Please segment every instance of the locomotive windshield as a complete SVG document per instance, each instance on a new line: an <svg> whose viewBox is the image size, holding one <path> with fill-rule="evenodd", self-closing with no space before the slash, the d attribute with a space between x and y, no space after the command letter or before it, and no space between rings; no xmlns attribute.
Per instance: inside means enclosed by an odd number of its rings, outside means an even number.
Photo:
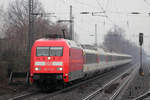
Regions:
<svg viewBox="0 0 150 100"><path fill-rule="evenodd" d="M36 50L36 56L62 56L63 54L63 47L37 47Z"/></svg>
<svg viewBox="0 0 150 100"><path fill-rule="evenodd" d="M49 56L49 47L37 47L36 50L36 55L39 56Z"/></svg>
<svg viewBox="0 0 150 100"><path fill-rule="evenodd" d="M62 56L63 52L63 48L61 47L50 47L50 56Z"/></svg>

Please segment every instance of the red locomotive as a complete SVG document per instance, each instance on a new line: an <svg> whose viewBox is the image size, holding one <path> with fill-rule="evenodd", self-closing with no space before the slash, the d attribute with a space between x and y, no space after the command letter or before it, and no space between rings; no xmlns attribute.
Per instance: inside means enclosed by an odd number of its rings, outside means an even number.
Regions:
<svg viewBox="0 0 150 100"><path fill-rule="evenodd" d="M31 83L33 83L37 84L37 86L43 90L47 90L55 86L73 81L84 77L93 75L93 73L97 72L101 72L107 69L110 69L119 65L125 64L131 62L132 58L131 56L127 55L112 53L105 52L101 49L88 46L89 47L83 46L82 46L74 41L65 39L40 39L36 41L32 47L31 56L30 76Z"/></svg>

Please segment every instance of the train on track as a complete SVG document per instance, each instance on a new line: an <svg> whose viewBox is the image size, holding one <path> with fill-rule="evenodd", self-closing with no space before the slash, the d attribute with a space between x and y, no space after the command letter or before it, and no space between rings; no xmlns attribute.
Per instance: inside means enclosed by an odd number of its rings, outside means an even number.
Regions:
<svg viewBox="0 0 150 100"><path fill-rule="evenodd" d="M64 83L66 84L76 80L81 79L88 77L90 77L93 75L107 71L120 65L126 64L131 62L132 60L132 56L124 54L120 54L111 52L106 52L102 49L93 46L85 45L81 45L72 40L69 40L60 38L56 39L44 38L42 39L36 40L32 47L31 54L30 76L30 82L37 85L37 87L45 91L45 90L49 90L49 89Z"/></svg>

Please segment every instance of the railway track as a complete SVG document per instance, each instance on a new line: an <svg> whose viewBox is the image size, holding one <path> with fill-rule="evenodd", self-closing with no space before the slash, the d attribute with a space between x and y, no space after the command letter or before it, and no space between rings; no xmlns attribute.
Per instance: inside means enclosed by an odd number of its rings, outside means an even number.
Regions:
<svg viewBox="0 0 150 100"><path fill-rule="evenodd" d="M82 82L78 84L76 84L70 87L65 90L62 91L61 94L57 95L58 96L54 95L52 96L51 94L47 96L41 97L35 100L60 100L61 97L61 100L71 100L67 97L71 97L71 99L78 100L76 99L80 99L83 98L79 96L79 97L75 99L71 94L70 96L70 91L72 93L72 91L74 95L74 93L76 90L76 89L81 88L81 87L86 85L94 81L101 80L105 79L104 78L105 76L105 78L109 76L109 77L116 74L116 76L119 72L118 71L121 70L123 71L124 70L122 69L127 70L123 68L127 68L126 67L122 68L123 67L121 67L117 69L118 70L117 72L115 68L115 70L114 70L103 74L99 76L89 80ZM112 74L110 76L110 73L114 73ZM75 89L73 89L74 87ZM67 91L68 89L69 91Z"/></svg>
<svg viewBox="0 0 150 100"><path fill-rule="evenodd" d="M150 91L147 92L132 100L145 100L143 99L147 100L150 100L150 95ZM145 98L149 97L148 99L145 99Z"/></svg>
<svg viewBox="0 0 150 100"><path fill-rule="evenodd" d="M72 89L80 86L81 85L85 84L92 81L96 80L100 78L102 78L108 74L109 73L114 71L112 69L111 71L104 73L91 79L88 79L88 80L77 83L63 89L54 91L55 92L49 93L42 93L38 91L31 92L23 94L16 96L13 97L8 99L9 100L44 100L48 98L52 97L64 92Z"/></svg>
<svg viewBox="0 0 150 100"><path fill-rule="evenodd" d="M134 65L133 67L123 73L114 79L113 79L109 82L104 85L92 93L88 95L88 96L81 100L93 100L91 99L96 100L98 100L103 96L105 91L106 91L106 88L108 90L108 87L111 87L111 84L113 87L113 83L116 83L118 79L120 79L125 76L126 76L127 74L128 78L126 78L126 80L122 82L118 89L114 92L113 93L110 97L110 94L107 99L108 100L115 100L116 98L119 94L123 88L129 81L131 79L132 79L135 73L139 67L136 67L136 69L134 69ZM127 73L130 73L128 77ZM110 89L112 88L109 88Z"/></svg>
<svg viewBox="0 0 150 100"><path fill-rule="evenodd" d="M35 91L37 92L29 92L19 95L17 95L13 97L8 99L9 100L20 100L28 97L31 96L38 94L40 92Z"/></svg>
<svg viewBox="0 0 150 100"><path fill-rule="evenodd" d="M109 100L116 100L116 99L119 94L130 80L131 80L135 77L137 70L138 72L139 67L135 68L137 69L134 69L130 75L124 82L118 89L119 90L116 90L114 94L111 96Z"/></svg>

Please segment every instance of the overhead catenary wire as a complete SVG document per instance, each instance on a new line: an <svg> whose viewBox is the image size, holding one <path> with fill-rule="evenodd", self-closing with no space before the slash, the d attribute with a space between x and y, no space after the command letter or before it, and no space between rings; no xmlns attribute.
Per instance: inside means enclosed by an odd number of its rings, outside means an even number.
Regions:
<svg viewBox="0 0 150 100"><path fill-rule="evenodd" d="M107 10L109 3L110 0L106 0L105 10L107 11Z"/></svg>
<svg viewBox="0 0 150 100"><path fill-rule="evenodd" d="M81 5L83 5L91 8L95 8L96 7L90 4L88 4L78 0L73 0L73 2L75 2Z"/></svg>
<svg viewBox="0 0 150 100"><path fill-rule="evenodd" d="M149 6L150 6L150 3L146 0L144 0L145 3Z"/></svg>
<svg viewBox="0 0 150 100"><path fill-rule="evenodd" d="M117 26L120 27L118 25L114 23L106 13L108 13L106 11L101 5L98 1L99 0L96 0L97 3L101 9L104 13L107 19L115 25L113 26Z"/></svg>
<svg viewBox="0 0 150 100"><path fill-rule="evenodd" d="M98 1L99 0L96 0L97 3L103 12L105 12L105 10L102 6Z"/></svg>

